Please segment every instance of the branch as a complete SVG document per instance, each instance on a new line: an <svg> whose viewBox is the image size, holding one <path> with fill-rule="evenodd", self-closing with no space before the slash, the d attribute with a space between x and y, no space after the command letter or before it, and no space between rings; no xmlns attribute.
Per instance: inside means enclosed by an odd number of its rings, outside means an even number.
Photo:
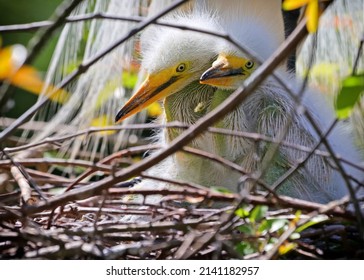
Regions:
<svg viewBox="0 0 364 280"><path fill-rule="evenodd" d="M25 64L30 64L45 45L47 41L51 38L55 30L63 24L66 18L83 0L67 0L62 3L56 10L54 15L51 17L55 18L54 22L50 25L41 30L37 36L33 37L28 46L29 53L24 63Z"/></svg>
<svg viewBox="0 0 364 280"><path fill-rule="evenodd" d="M0 142L4 141L11 133L21 125L27 121L41 108L49 101L49 96L51 96L60 89L65 87L81 74L88 70L88 68L94 64L107 54L136 34L142 30L150 24L155 22L159 18L165 15L177 7L188 1L189 0L179 0L174 3L154 16L148 18L144 20L134 28L130 30L127 34L105 49L98 54L88 60L83 62L79 67L70 74L63 79L48 96L41 99L23 114L10 126L3 130L0 134Z"/></svg>

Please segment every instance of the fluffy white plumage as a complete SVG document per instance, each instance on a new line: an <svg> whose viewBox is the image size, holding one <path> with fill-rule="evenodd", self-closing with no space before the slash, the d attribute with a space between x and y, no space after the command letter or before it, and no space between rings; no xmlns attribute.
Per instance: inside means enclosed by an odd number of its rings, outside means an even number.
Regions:
<svg viewBox="0 0 364 280"><path fill-rule="evenodd" d="M244 114L239 113L240 121L247 123L241 127L247 127L248 131L256 132L276 138L287 127L286 134L284 140L288 142L311 148L318 143L321 135L327 131L335 119L333 107L321 94L307 88L299 98L298 94L302 86L294 77L285 71L281 66L278 71L280 75L289 86L319 127L319 133L315 130L303 113L299 111L293 99L285 89L272 77L268 78L240 107ZM290 177L292 181L277 192L303 199L324 203L341 197L348 193L345 181L332 160L328 160L318 156L311 156L303 167L294 175ZM269 29L251 19L244 19L242 25L232 24L228 25L228 30L245 46L255 51L263 60L269 57L278 45ZM330 146L335 153L357 164L361 161L360 157L348 124L338 122L327 138ZM281 147L279 154L290 166L297 164L300 160L305 158L306 153L290 148ZM216 51L228 56L248 57L228 42L224 42L218 45ZM364 176L362 172L346 164L343 164L345 171L358 180L363 180ZM259 171L259 163L254 164L253 160L246 160L250 157L246 157L239 164L247 168L254 165ZM243 84L245 78L238 78L227 88L234 89ZM254 31L244 26L255 25ZM250 148L246 145L247 150L255 150L251 142ZM318 149L327 150L322 143ZM280 177L284 173L272 176ZM231 115L238 114L234 111ZM226 88L225 84L222 88Z"/></svg>
<svg viewBox="0 0 364 280"><path fill-rule="evenodd" d="M221 92L211 87L199 84L198 81L203 72L207 69L220 53L228 53L245 56L231 46L220 39L194 32L162 27L151 27L142 38L143 60L142 65L149 75L176 75L172 70L181 63L188 65L184 74L171 82L170 78L156 89L166 92L164 98L165 115L162 121L179 121L192 124L205 113L213 109L212 102ZM239 105L236 110L222 120L223 127L234 130L257 132L273 137L279 136L290 118L290 112L292 112L292 122L284 139L294 144L312 147L319 137L301 114L296 112L294 102L277 82L270 78L243 104ZM342 197L347 192L340 174L333 170L325 160L317 155L308 160L306 165L281 187L279 193L313 201L326 202ZM221 186L236 191L241 174L205 159L180 152L150 170L149 174L190 181L210 187ZM270 28L254 21L254 15L237 23L220 21L217 15L202 11L189 15L175 15L172 19L173 23L202 27L212 30L220 30L222 25L244 44L255 51L262 59L266 59L276 48L279 43L270 32ZM216 135L206 133L195 139L191 146L211 153L215 153L241 165L249 171L259 170L268 147L243 138L227 137L219 140ZM278 156L267 178L268 183L273 183L306 153L289 148L280 148ZM333 117L332 112L325 102L321 100L318 94L307 91L304 98L304 104L320 123L322 131L326 130ZM348 135L343 135L343 130L335 129L330 138L337 152L355 160L355 149ZM167 144L181 132L176 129L171 129L159 140ZM139 187L157 188L165 185L145 179ZM296 88L300 88L298 84L286 74L286 80ZM165 69L172 69L166 74ZM126 110L127 104L121 111ZM199 105L202 109L196 110Z"/></svg>

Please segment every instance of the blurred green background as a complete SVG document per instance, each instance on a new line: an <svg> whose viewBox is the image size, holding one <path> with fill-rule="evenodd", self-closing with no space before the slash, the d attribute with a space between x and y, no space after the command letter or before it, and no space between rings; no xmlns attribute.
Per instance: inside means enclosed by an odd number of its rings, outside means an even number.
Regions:
<svg viewBox="0 0 364 280"><path fill-rule="evenodd" d="M0 0L0 25L5 25L29 23L37 21L48 20L62 0ZM2 98L6 99L6 105L0 108L0 115L7 117L16 118L24 112L37 100L37 96L28 92L11 86L7 95ZM42 76L47 68L52 55L53 50L55 46L59 32L58 30L38 55L32 64L37 69ZM31 32L22 32L0 33L2 41L2 47L17 44L21 44L27 47L29 40L36 34L35 30Z"/></svg>

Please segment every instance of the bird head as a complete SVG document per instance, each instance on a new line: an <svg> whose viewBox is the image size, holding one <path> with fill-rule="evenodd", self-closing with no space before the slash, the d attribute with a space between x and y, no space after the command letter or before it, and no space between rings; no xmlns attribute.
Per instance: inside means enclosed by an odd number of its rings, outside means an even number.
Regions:
<svg viewBox="0 0 364 280"><path fill-rule="evenodd" d="M208 68L217 56L214 46L216 42L216 38L212 36L185 30L181 30L173 28L160 27L150 29L142 39L142 56L143 54L142 66L145 70L146 74L146 78L133 95L119 111L116 116L115 121L118 123L145 108L150 104L154 102L165 98L180 91L193 82L198 82L200 77L204 70ZM214 24L209 16L198 16L185 18L181 17L173 21L174 23L180 21L183 25L202 26L208 29L214 28Z"/></svg>
<svg viewBox="0 0 364 280"><path fill-rule="evenodd" d="M200 78L200 83L209 85L214 86L225 89L236 89L243 83L245 79L249 77L254 70L255 70L257 66L255 62L244 57L239 56L232 54L227 54L221 53L218 57L213 63L211 67L202 74Z"/></svg>
<svg viewBox="0 0 364 280"><path fill-rule="evenodd" d="M216 46L216 50L219 55L210 68L204 72L200 79L200 83L213 86L224 89L237 89L251 74L258 67L258 63L250 58L238 48L229 42L222 41ZM258 58L262 61L268 59L279 46L280 42L275 35L273 26L267 26L261 19L263 18L258 16L254 13L250 14L245 14L237 20L232 18L225 27L230 36L246 48L254 51Z"/></svg>

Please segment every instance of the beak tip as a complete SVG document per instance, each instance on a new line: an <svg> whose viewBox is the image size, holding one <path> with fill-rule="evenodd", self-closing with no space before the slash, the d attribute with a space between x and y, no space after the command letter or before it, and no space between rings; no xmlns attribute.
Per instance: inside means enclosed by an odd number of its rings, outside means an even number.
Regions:
<svg viewBox="0 0 364 280"><path fill-rule="evenodd" d="M201 76L199 80L200 82L204 82L209 79L210 73L210 71L208 70L204 72Z"/></svg>
<svg viewBox="0 0 364 280"><path fill-rule="evenodd" d="M120 123L122 119L123 116L125 116L125 113L121 110L120 110L115 117L115 123Z"/></svg>

